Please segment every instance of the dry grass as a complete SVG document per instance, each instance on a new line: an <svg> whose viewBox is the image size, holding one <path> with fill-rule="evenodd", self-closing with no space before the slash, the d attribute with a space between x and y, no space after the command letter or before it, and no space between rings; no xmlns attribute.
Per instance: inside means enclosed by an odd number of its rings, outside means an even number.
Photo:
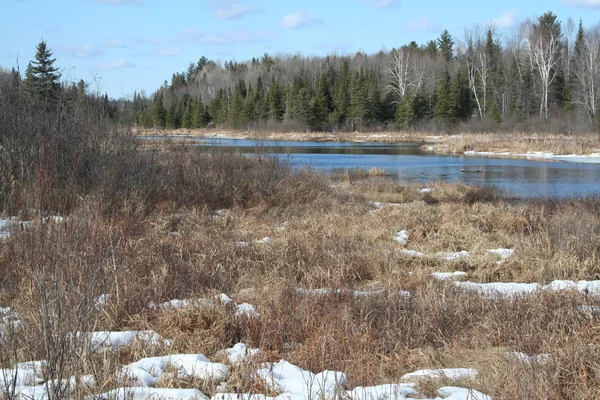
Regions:
<svg viewBox="0 0 600 400"><path fill-rule="evenodd" d="M38 301L43 298L35 286L41 276L60 291L53 292L65 307L52 309L61 328L80 320L81 329L108 330L153 330L174 341L172 346L149 349L135 346L118 352L90 355L75 369L66 367L63 374L88 373L96 374L102 392L118 386L113 376L120 366L145 356L175 353L203 353L215 360L223 360L219 351L240 341L263 350L255 362L285 360L315 372L327 369L347 372L351 386L389 383L419 368L474 367L481 373L470 382L420 382L423 392L430 394L443 384L460 383L501 399L594 398L600 394L600 364L599 317L578 311L580 305L600 305L600 299L577 293L541 293L527 297L491 300L430 278L433 271L466 271L473 282L514 281L546 283L555 279L596 279L599 273L600 216L597 199L572 201L516 203L505 201L495 192L461 185L431 184L432 192L421 192L422 186L401 186L374 173L348 173L333 187L326 178L306 172L295 173L270 162L249 161L222 155L209 159L189 157L163 167L164 179L153 209L109 214L95 195L80 204L66 224L39 226L16 235L2 246L1 306L12 306L27 323L24 335L4 341L4 365L47 356ZM221 304L178 310L150 310L148 303L187 298L212 298L223 291L239 302L254 304L261 318L238 317L232 305ZM270 394L260 382L247 378L254 365L241 365L232 369L227 382L235 391ZM213 395L216 382L189 381L173 376L158 383L165 387L198 387ZM84 315L78 304L105 292L113 295L106 308ZM409 230L408 248L426 253L425 257L408 257L393 237L401 229ZM545 363L528 363L505 355L509 351L551 355ZM515 254L501 265L487 250L502 247L515 248ZM457 261L442 260L437 253L469 250L470 257ZM317 295L297 292L297 288L334 288L340 291ZM365 296L354 296L352 290L382 290ZM367 201L395 203L377 209ZM412 292L411 298L401 294L403 289ZM65 330L51 333L64 338ZM268 235L269 243L256 242ZM127 210L142 207L128 203ZM37 270L43 259L46 270Z"/></svg>
<svg viewBox="0 0 600 400"><path fill-rule="evenodd" d="M405 142L426 143L426 147L434 146L436 152L449 153L462 153L469 150L481 152L509 152L515 154L524 154L528 152L550 152L556 155L587 155L600 152L599 137L597 133L575 134L570 135L542 132L501 132L495 133L459 132L452 134L443 134L430 132L412 131L354 132L308 132L289 132L247 131L216 129L180 129L175 131L138 130L134 133L141 135L169 135L182 136L180 142L185 142L185 135L209 138L213 137L244 138L262 140L334 141L371 142Z"/></svg>

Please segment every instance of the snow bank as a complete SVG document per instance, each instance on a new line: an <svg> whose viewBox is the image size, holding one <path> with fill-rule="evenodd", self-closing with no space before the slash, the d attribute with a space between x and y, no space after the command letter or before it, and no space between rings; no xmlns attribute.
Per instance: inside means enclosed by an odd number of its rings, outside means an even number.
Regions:
<svg viewBox="0 0 600 400"><path fill-rule="evenodd" d="M231 348L223 350L223 351L227 356L229 363L233 364L237 364L245 361L250 359L260 351L259 349L251 348L247 347L244 343L237 343Z"/></svg>
<svg viewBox="0 0 600 400"><path fill-rule="evenodd" d="M342 398L348 398L354 400L403 400L408 398L408 396L418 398L420 398L420 393L413 388L417 385L414 383L402 383L398 384L391 384L368 387L357 387L350 391L346 391L346 396L342 396Z"/></svg>
<svg viewBox="0 0 600 400"><path fill-rule="evenodd" d="M170 368L175 370L175 373L169 373L168 377L172 376L182 379L187 379L194 378L204 380L222 381L227 377L228 368L225 364L212 362L202 354L180 354L176 355L144 358L129 365L123 366L117 377L121 382L133 383L136 386L153 387L165 374L165 369Z"/></svg>
<svg viewBox="0 0 600 400"><path fill-rule="evenodd" d="M284 360L274 363L270 363L264 364L262 368L257 371L257 375L264 380L271 389L277 392L281 392L283 397L292 400L319 399L331 399L335 398L337 393L347 385L347 377L343 372L335 371L326 371L316 374L302 369Z"/></svg>
<svg viewBox="0 0 600 400"><path fill-rule="evenodd" d="M192 299L182 299L184 300L174 299L157 305L156 303L152 302L147 306L151 309L156 310L183 309L201 307L212 307L219 303L225 305L230 304L234 304L235 310L235 316L240 317L244 316L250 318L258 318L260 315L253 305L246 303L240 304L236 304L234 300L224 293L222 293L211 299L204 298Z"/></svg>
<svg viewBox="0 0 600 400"><path fill-rule="evenodd" d="M98 395L90 396L85 399L90 400L189 400L208 400L208 397L198 390L196 389L176 389L160 388L138 387L129 387L125 388L120 388Z"/></svg>
<svg viewBox="0 0 600 400"><path fill-rule="evenodd" d="M382 295L386 293L386 289L366 290L348 290L328 288L320 288L312 289L300 288L296 288L296 293L301 295L316 296L336 295L345 294L349 294L355 297L366 297L378 295ZM396 294L406 297L411 297L412 295L409 291L399 290Z"/></svg>

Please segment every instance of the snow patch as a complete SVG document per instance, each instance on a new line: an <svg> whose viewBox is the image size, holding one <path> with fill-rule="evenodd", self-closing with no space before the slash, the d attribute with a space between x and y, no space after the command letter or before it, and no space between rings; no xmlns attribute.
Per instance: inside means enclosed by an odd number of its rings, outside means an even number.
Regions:
<svg viewBox="0 0 600 400"><path fill-rule="evenodd" d="M435 279L440 280L454 280L454 279L466 277L468 275L466 272L460 271L456 271L454 272L433 272L432 275Z"/></svg>
<svg viewBox="0 0 600 400"><path fill-rule="evenodd" d="M402 230L397 232L394 238L394 240L404 246L407 244L409 236L409 232L406 230Z"/></svg>
<svg viewBox="0 0 600 400"><path fill-rule="evenodd" d="M133 344L133 343L137 342L156 347L157 346L170 346L172 341L164 338L152 330L148 330L144 331L126 331L122 332L106 331L99 331L88 333L89 336L90 346L93 351L112 349L116 350ZM80 335L81 333L76 334Z"/></svg>
<svg viewBox="0 0 600 400"><path fill-rule="evenodd" d="M403 375L401 380L410 381L418 381L424 379L448 379L452 380L465 379L473 379L478 375L478 371L470 368L448 368L446 369L427 369L419 370Z"/></svg>
<svg viewBox="0 0 600 400"><path fill-rule="evenodd" d="M118 388L102 394L87 397L86 400L155 400L208 400L208 397L198 390L196 389L181 389L161 388L139 387L127 387L125 388Z"/></svg>

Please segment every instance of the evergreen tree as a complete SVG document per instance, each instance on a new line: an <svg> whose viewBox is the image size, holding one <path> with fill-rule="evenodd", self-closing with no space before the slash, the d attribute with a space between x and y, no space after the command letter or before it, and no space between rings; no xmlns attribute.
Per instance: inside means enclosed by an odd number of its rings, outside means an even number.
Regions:
<svg viewBox="0 0 600 400"><path fill-rule="evenodd" d="M278 122L282 121L285 111L285 107L283 91L278 83L273 75L270 88L268 93L267 100L269 108L269 116L272 121L276 121Z"/></svg>
<svg viewBox="0 0 600 400"><path fill-rule="evenodd" d="M453 124L456 120L456 100L455 93L452 89L450 76L447 67L437 91L437 100L434 109L434 118L439 122Z"/></svg>
<svg viewBox="0 0 600 400"><path fill-rule="evenodd" d="M366 83L365 76L361 68L354 76L351 85L351 90L349 114L352 124L360 130L362 130L364 126L366 118L369 112L369 107L367 93L368 93Z"/></svg>
<svg viewBox="0 0 600 400"><path fill-rule="evenodd" d="M153 101L152 110L152 116L153 126L159 128L166 128L166 112L163 101L163 97L162 92L158 92Z"/></svg>
<svg viewBox="0 0 600 400"><path fill-rule="evenodd" d="M27 90L33 97L47 103L52 103L56 101L60 85L59 80L61 76L54 64L56 59L52 57L52 53L43 39L36 48L35 60L29 62L26 72L26 76L24 83Z"/></svg>
<svg viewBox="0 0 600 400"><path fill-rule="evenodd" d="M453 58L453 50L454 40L448 31L449 30L444 30L440 36L437 41L441 54L447 62L451 62Z"/></svg>
<svg viewBox="0 0 600 400"><path fill-rule="evenodd" d="M351 81L349 61L345 58L336 83L334 102L334 110L332 115L332 119L334 123L338 124L338 126L344 124L348 115L348 110L350 102L349 90Z"/></svg>

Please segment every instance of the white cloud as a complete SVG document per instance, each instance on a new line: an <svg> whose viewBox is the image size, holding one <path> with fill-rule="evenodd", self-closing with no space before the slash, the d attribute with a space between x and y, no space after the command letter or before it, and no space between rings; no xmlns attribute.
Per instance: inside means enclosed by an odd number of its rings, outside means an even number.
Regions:
<svg viewBox="0 0 600 400"><path fill-rule="evenodd" d="M406 30L414 32L436 32L440 30L438 25L434 22L427 16L424 16L412 21L407 25Z"/></svg>
<svg viewBox="0 0 600 400"><path fill-rule="evenodd" d="M259 11L259 9L249 4L244 3L243 0L238 1L226 0L213 0L209 3L209 7L215 10L214 17L219 20L231 20L240 18L248 14L253 13Z"/></svg>
<svg viewBox="0 0 600 400"><path fill-rule="evenodd" d="M260 32L236 31L225 33L209 33L196 29L187 29L175 36L175 41L180 42L190 42L208 45L223 45L234 46L243 43L250 43L267 42L273 40L275 36L270 32L266 31Z"/></svg>
<svg viewBox="0 0 600 400"><path fill-rule="evenodd" d="M169 48L160 48L155 50L154 55L161 57L165 57L176 56L180 54L182 50L180 48L176 47L171 47Z"/></svg>
<svg viewBox="0 0 600 400"><path fill-rule="evenodd" d="M123 59L113 59L115 60L110 60L97 64L96 68L102 71L114 71L116 70L135 67L135 64L127 60Z"/></svg>
<svg viewBox="0 0 600 400"><path fill-rule="evenodd" d="M117 38L113 38L104 42L103 45L104 47L117 48L125 48L127 47L121 40Z"/></svg>
<svg viewBox="0 0 600 400"><path fill-rule="evenodd" d="M285 29L298 29L313 26L322 22L314 16L313 12L301 10L284 16L280 23L281 26Z"/></svg>
<svg viewBox="0 0 600 400"><path fill-rule="evenodd" d="M592 8L600 8L600 0L561 0L561 3L567 5L575 7Z"/></svg>
<svg viewBox="0 0 600 400"><path fill-rule="evenodd" d="M518 9L513 9L506 11L502 12L500 16L491 20L490 25L494 26L500 29L509 28L515 25L517 21L516 17L519 11Z"/></svg>
<svg viewBox="0 0 600 400"><path fill-rule="evenodd" d="M387 8L396 5L397 5L401 2L398 0L363 0L363 2L375 8L380 9Z"/></svg>
<svg viewBox="0 0 600 400"><path fill-rule="evenodd" d="M102 4L121 5L126 5L130 4L141 5L143 2L143 0L97 0L95 1Z"/></svg>
<svg viewBox="0 0 600 400"><path fill-rule="evenodd" d="M91 45L85 44L84 45L71 43L57 47L57 52L76 58L87 58L94 57L105 53Z"/></svg>

